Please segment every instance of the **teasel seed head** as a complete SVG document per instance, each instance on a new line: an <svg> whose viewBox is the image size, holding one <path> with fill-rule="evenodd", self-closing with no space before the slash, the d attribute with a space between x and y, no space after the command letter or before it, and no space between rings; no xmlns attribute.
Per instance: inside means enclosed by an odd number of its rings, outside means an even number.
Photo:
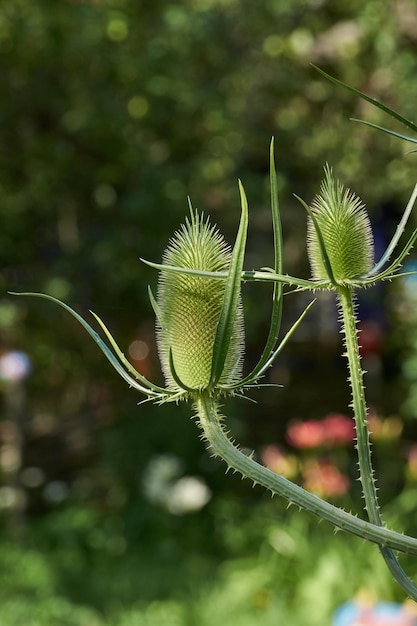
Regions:
<svg viewBox="0 0 417 626"><path fill-rule="evenodd" d="M372 230L365 206L359 198L337 180L334 179L332 169L326 165L325 170L325 178L321 185L320 192L313 201L311 208L323 240L335 281L340 284L354 281L358 278L367 274L372 268L374 255ZM307 241L308 253L314 279L320 280L329 278L323 259L316 229L310 216L308 220Z"/></svg>
<svg viewBox="0 0 417 626"><path fill-rule="evenodd" d="M157 335L158 349L162 367L168 384L173 389L180 389L173 376L170 360L170 352L177 376L187 387L200 391L208 387L211 371L214 339L222 308L225 288L225 281L161 270L159 281L157 302L158 306ZM218 230L201 214L191 212L191 215L174 235L163 255L163 264L211 272L227 271L230 263L231 250ZM230 384L238 381L241 373L244 347L243 313L241 303L239 303L230 343L222 375L218 384Z"/></svg>

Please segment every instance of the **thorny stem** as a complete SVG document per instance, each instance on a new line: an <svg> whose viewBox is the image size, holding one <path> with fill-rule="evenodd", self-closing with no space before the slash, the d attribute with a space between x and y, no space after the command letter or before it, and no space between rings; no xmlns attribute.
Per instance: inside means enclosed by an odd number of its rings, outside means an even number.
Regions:
<svg viewBox="0 0 417 626"><path fill-rule="evenodd" d="M203 431L208 447L213 451L215 456L221 457L228 466L254 482L261 485L275 494L282 496L289 502L331 523L337 528L377 544L384 548L388 547L394 549L417 555L417 540L393 531L379 525L371 524L332 505L278 474L261 465L252 458L242 453L228 437L222 424L215 399L205 392L194 396L194 402L199 425ZM407 587L407 592L411 594Z"/></svg>
<svg viewBox="0 0 417 626"><path fill-rule="evenodd" d="M354 414L357 440L357 446L360 476L367 514L371 523L383 527L383 522L380 514L373 469L371 459L371 451L367 418L367 409L364 389L363 372L360 359L353 292L351 288L339 286L337 288L339 301L342 314L343 332L345 337L346 355L348 362L349 374L352 396L352 406ZM401 567L392 549L379 545L379 549L390 571L394 578L413 600L417 601L417 588L407 576Z"/></svg>

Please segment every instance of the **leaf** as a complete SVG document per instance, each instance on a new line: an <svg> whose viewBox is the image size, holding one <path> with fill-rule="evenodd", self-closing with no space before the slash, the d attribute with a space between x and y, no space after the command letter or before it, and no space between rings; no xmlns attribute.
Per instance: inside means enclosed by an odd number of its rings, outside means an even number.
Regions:
<svg viewBox="0 0 417 626"><path fill-rule="evenodd" d="M283 266L282 249L283 251L282 231L280 215L278 190L274 151L274 138L272 138L270 146L270 181L271 207L273 224L274 246L274 272L277 274L282 274ZM282 283L275 283L273 294L273 306L271 318L271 324L266 347L267 351L268 346L272 349L277 340L281 324L282 314L282 300L283 290Z"/></svg>
<svg viewBox="0 0 417 626"><path fill-rule="evenodd" d="M263 375L267 369L271 366L291 337L310 309L316 301L315 299L309 303L297 320L294 323L290 329L286 334L282 340L279 345L273 352L260 370L258 376Z"/></svg>
<svg viewBox="0 0 417 626"><path fill-rule="evenodd" d="M355 118L349 118L353 121L361 123L368 126L382 131L388 134L396 137L413 143L417 143L417 139L415 139L406 135L401 134L373 123ZM416 152L415 151L410 152Z"/></svg>
<svg viewBox="0 0 417 626"><path fill-rule="evenodd" d="M213 348L212 365L209 384L209 388L213 389L221 377L225 363L229 347L238 309L241 284L241 276L243 265L248 224L248 206L245 192L241 181L239 181L239 189L241 201L241 216L239 228L233 250L225 287L222 310L216 332Z"/></svg>
<svg viewBox="0 0 417 626"><path fill-rule="evenodd" d="M151 267L160 271L168 271L180 273L184 274L188 274L200 277L209 279L222 280L226 280L228 273L227 271L221 272L214 272L189 268L162 263L158 263L150 261L140 258L141 261Z"/></svg>
<svg viewBox="0 0 417 626"><path fill-rule="evenodd" d="M257 364L250 374L243 379L240 384L244 385L248 382L257 379L269 359L278 339L281 324L282 314L283 288L283 283L275 280L273 290L273 299L270 327L265 347ZM277 180L274 155L274 139L272 138L270 146L270 175L271 207L273 224L274 244L274 269L270 270L276 274L282 274L282 250L283 246L278 194L277 185Z"/></svg>
<svg viewBox="0 0 417 626"><path fill-rule="evenodd" d="M319 289L326 288L328 281L311 281L294 277L288 275L276 274L271 268L267 272L251 270L247 271L242 271L241 278L242 281L278 282L307 289ZM227 276L227 272L212 272L163 264L152 262L141 258L140 260L151 267L158 270L167 271L193 275L200 277L209 279L226 280Z"/></svg>
<svg viewBox="0 0 417 626"><path fill-rule="evenodd" d="M417 126L413 122L402 116L385 105L373 98L335 78L328 74L324 71L318 67L313 64L312 65L315 69L327 79L334 84L342 87L378 108L392 117L406 126L417 132Z"/></svg>
<svg viewBox="0 0 417 626"><path fill-rule="evenodd" d="M401 265L404 258L408 255L417 239L417 227L413 232L402 251L394 261L383 271L376 275L372 276L368 279L360 281L364 284L372 284L378 280L392 279L403 274L393 274Z"/></svg>
<svg viewBox="0 0 417 626"><path fill-rule="evenodd" d="M416 184L402 217L397 227L393 237L384 254L380 260L372 269L368 275L369 277L378 273L389 259L392 253L396 247L400 238L403 233L417 197L417 184ZM414 242L414 239L410 245L411 238L405 247L410 250ZM390 266L398 265L397 260Z"/></svg>
<svg viewBox="0 0 417 626"><path fill-rule="evenodd" d="M268 359L266 359L262 366L255 372L255 370L237 385L225 386L226 389L233 389L241 387L244 384L246 388L250 386L260 378L273 363L282 350L288 342L292 335L304 318L310 309L316 301L315 299L309 303L302 313L289 330L284 337L277 348L270 354Z"/></svg>
<svg viewBox="0 0 417 626"><path fill-rule="evenodd" d="M49 300L59 305L72 315L85 329L97 344L103 353L117 372L130 386L147 395L157 397L161 395L156 390L158 388L141 376L140 379L144 384L140 384L128 375L114 355L100 337L86 321L81 316L65 303L54 297L49 295L40 293L24 292L23 293L9 292L12 295L37 297ZM165 389L162 390L164 394L169 393Z"/></svg>

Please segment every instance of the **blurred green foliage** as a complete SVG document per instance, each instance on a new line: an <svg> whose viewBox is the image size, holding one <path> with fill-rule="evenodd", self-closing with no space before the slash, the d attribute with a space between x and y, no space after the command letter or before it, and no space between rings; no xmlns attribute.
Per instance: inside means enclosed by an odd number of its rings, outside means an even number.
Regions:
<svg viewBox="0 0 417 626"><path fill-rule="evenodd" d="M223 0L62 0L3 0L0 5L0 343L1 351L18 348L29 354L34 369L26 382L16 386L2 382L4 412L0 430L2 456L0 501L4 525L0 571L4 584L0 623L35 625L211 624L220 619L254 625L285 620L305 625L305 612L317 596L316 581L347 581L346 562L352 567L350 539L334 539L328 528L282 512L282 504L259 504L257 494L248 496L248 486L224 477L221 465L208 459L186 407L136 407L137 398L118 381L79 327L47 303L10 299L6 290L43 291L67 300L81 312L91 308L100 314L125 350L135 341L145 342L150 353L136 365L155 380L160 379L146 285L155 285L156 275L138 257L159 261L169 238L187 213L187 193L197 207L210 213L230 242L237 226L239 207L236 179L241 178L248 193L251 225L246 268L270 265L272 257L267 173L269 137L276 136L287 270L308 277L305 249L305 215L291 194L296 193L310 201L318 186L326 160L368 205L372 220L383 225L382 236L389 236L414 184L415 158L402 143L347 120L351 115L387 125L383 114L323 80L311 66L311 62L412 118L417 94L416 67L417 10L412 0L379 1ZM285 383L285 390L255 395L260 405L234 403L228 407L231 428L245 445L256 446L283 436L288 418L319 417L330 411L345 411L348 400L338 334L331 302L325 302L270 376L274 382ZM183 473L203 476L218 502L194 515L175 517L146 502L142 487L143 472L153 456L170 452L183 460ZM371 400L383 415L393 411L399 397L397 344L384 348L368 384ZM263 286L251 285L244 292L248 364L256 360L268 320L271 294ZM283 565L264 537L263 516L277 519L276 532L295 533L300 544ZM366 548L351 579L375 580L381 575ZM245 536L236 556L216 529L223 518L229 537ZM284 325L294 318L304 304L302 296L288 299ZM354 587L328 594L334 605L355 592ZM236 511L225 509L232 494L237 494ZM325 398L318 382L330 380ZM323 624L331 609L329 603L320 615ZM390 594L385 578L378 590ZM253 511L242 526L245 507ZM183 589L170 592L174 581ZM24 542L15 545L13 532Z"/></svg>
<svg viewBox="0 0 417 626"><path fill-rule="evenodd" d="M195 533L195 542L190 542L185 527L177 526L174 538L138 545L123 556L109 553L91 540L102 524L93 514L74 509L60 514L51 514L49 524L32 530L33 545L19 546L1 543L0 564L1 571L0 616L2 624L36 626L160 626L214 625L221 621L252 626L266 626L288 621L295 626L330 624L334 608L363 589L386 599L396 599L389 573L380 566L377 549L342 533L329 538L327 529L308 516L297 511L284 511L277 503L272 507L269 498L260 498L254 515L241 501L232 497L218 498L211 513L218 519L209 546L202 528ZM187 554L182 553L181 544L188 543ZM192 524L199 526L199 514ZM217 544L221 551L212 550Z"/></svg>

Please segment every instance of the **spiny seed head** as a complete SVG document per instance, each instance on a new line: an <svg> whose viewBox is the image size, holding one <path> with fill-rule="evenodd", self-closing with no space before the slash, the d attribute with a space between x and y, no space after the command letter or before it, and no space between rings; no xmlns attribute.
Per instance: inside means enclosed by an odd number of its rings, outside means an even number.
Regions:
<svg viewBox="0 0 417 626"><path fill-rule="evenodd" d="M170 350L177 377L188 387L200 390L206 388L209 383L211 371L214 339L222 308L226 281L206 278L162 270L159 277L158 294L159 318L157 322L157 336L159 355L167 382L171 388L179 390L172 374L170 364ZM231 251L220 233L202 214L191 213L191 215L174 235L163 255L163 264L211 272L227 271L231 260ZM229 384L237 381L241 373L244 336L242 307L239 303L228 352L220 384Z"/></svg>
<svg viewBox="0 0 417 626"><path fill-rule="evenodd" d="M344 281L351 281L367 274L373 266L373 238L370 222L364 205L360 199L333 177L332 169L325 165L325 178L321 185L320 192L313 201L311 208L318 224L329 259L335 280L342 285ZM308 253L314 279L326 279L328 276L323 262L317 235L312 219L308 218L307 241Z"/></svg>

